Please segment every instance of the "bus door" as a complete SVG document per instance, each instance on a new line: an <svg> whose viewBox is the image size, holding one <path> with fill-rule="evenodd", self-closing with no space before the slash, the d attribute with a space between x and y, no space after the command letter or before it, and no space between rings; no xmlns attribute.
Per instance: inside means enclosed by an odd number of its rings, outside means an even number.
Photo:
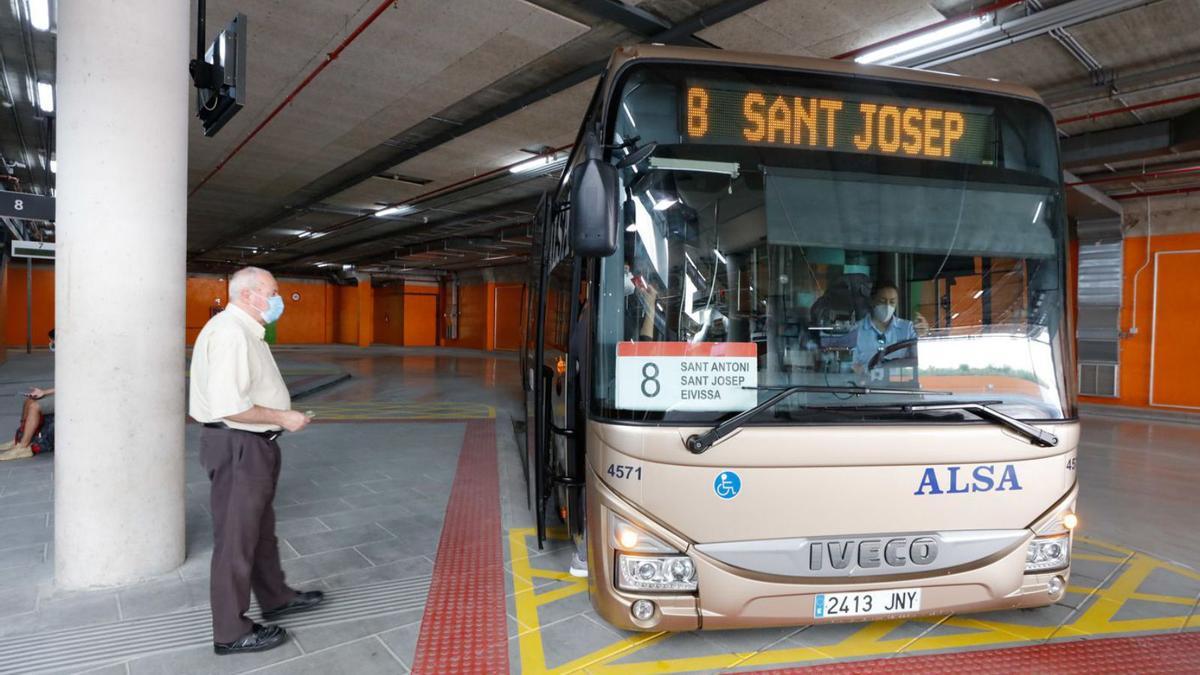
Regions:
<svg viewBox="0 0 1200 675"><path fill-rule="evenodd" d="M572 424L574 415L567 412L578 399L571 393L575 377L568 377L567 363L572 320L577 316L578 274L573 258L568 255L565 207L550 205L539 213L542 241L541 262L536 283L538 288L533 309L536 338L530 366L533 392L528 405L534 421L533 428L528 430L531 488L536 516L539 548L546 537L546 512L551 505L557 513L564 516L567 499L562 489L570 480L564 469L573 445L568 425Z"/></svg>

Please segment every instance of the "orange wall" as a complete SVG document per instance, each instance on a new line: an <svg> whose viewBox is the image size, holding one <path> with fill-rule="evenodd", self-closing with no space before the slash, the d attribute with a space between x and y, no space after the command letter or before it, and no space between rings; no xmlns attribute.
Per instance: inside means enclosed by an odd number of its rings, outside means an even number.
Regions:
<svg viewBox="0 0 1200 675"><path fill-rule="evenodd" d="M459 285L459 308L458 339L442 341L446 346L479 349L486 349L488 332L487 319L489 299L487 293L487 284ZM449 312L449 286L447 283L444 298L444 306Z"/></svg>
<svg viewBox="0 0 1200 675"><path fill-rule="evenodd" d="M442 314L449 309L448 290L435 284L412 283L373 289L368 282L357 286L336 286L323 280L279 279L279 290L285 301L285 313L277 328L277 344L369 344L375 342L390 344L430 344L479 349L493 349L499 335L502 348L510 348L514 326L519 334L520 300L519 285L482 282L460 286L459 339L444 340ZM221 275L189 274L186 281L185 322L187 345L192 345L220 299L221 308L227 304L227 278ZM3 278L0 324L10 347L25 346L25 267L22 261L10 262ZM54 325L54 267L47 265L34 265L33 306L34 346L47 346L47 333ZM404 302L408 296L415 296L412 303Z"/></svg>
<svg viewBox="0 0 1200 675"><path fill-rule="evenodd" d="M1153 315L1155 273L1154 252L1200 249L1200 233L1189 234L1157 235L1151 238L1149 262L1138 278L1137 289L1134 288L1133 279L1137 271L1146 262L1147 237L1128 237L1124 244L1123 290L1120 327L1126 337L1120 343L1119 398L1081 397L1083 402L1146 407L1150 405L1150 367L1153 332ZM1182 387L1190 380L1194 384L1196 368L1187 364L1166 365L1159 361L1154 378L1170 388ZM1200 288L1200 268L1180 269L1175 266L1170 269L1172 274L1159 280L1160 285L1168 285L1178 288ZM1135 318L1133 310L1135 291L1137 300L1137 312ZM1195 335L1183 338L1191 343L1195 343ZM1130 334L1136 318L1137 334ZM1172 344L1172 352L1177 351Z"/></svg>
<svg viewBox="0 0 1200 675"><path fill-rule="evenodd" d="M493 333L494 337L494 348L498 350L515 351L519 348L521 340L521 305L523 298L524 286L519 284L499 284L494 287L493 295L495 308Z"/></svg>
<svg viewBox="0 0 1200 675"><path fill-rule="evenodd" d="M374 343L404 345L404 302L403 289L399 286L376 288L374 292Z"/></svg>
<svg viewBox="0 0 1200 675"><path fill-rule="evenodd" d="M0 255L0 335L6 336L8 292L8 279L7 270L10 265L10 258L6 255ZM0 364L4 363L7 359L6 339L5 342L0 344Z"/></svg>
<svg viewBox="0 0 1200 675"><path fill-rule="evenodd" d="M356 344L358 339L358 290L356 286L336 286L331 289L333 293L333 315L336 319L332 322L334 331L331 341L340 344Z"/></svg>
<svg viewBox="0 0 1200 675"><path fill-rule="evenodd" d="M279 293L285 300L285 313L276 328L277 344L322 344L328 342L326 335L326 319L327 299L325 289L328 285L326 281L310 280L278 279Z"/></svg>
<svg viewBox="0 0 1200 675"><path fill-rule="evenodd" d="M7 276L7 303L5 321L5 334L8 347L24 347L26 343L26 265L24 260L15 260L8 265ZM47 347L49 342L48 331L54 328L54 266L35 264L33 268L32 341L34 347Z"/></svg>
<svg viewBox="0 0 1200 675"><path fill-rule="evenodd" d="M194 344L196 338L200 331L211 316L211 310L216 307L218 299L222 308L227 302L227 279L222 276L196 275L188 275L186 282L185 321L185 332L187 345Z"/></svg>
<svg viewBox="0 0 1200 675"><path fill-rule="evenodd" d="M439 325L439 286L435 283L404 283L403 324L403 344L414 346L435 346L440 344Z"/></svg>

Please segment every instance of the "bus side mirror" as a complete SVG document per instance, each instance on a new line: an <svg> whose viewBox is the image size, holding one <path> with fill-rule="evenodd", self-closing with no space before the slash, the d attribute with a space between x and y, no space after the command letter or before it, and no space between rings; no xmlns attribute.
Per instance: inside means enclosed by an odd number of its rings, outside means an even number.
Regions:
<svg viewBox="0 0 1200 675"><path fill-rule="evenodd" d="M600 159L593 158L584 161L575 167L571 174L569 219L572 243L575 253L585 257L607 257L617 251L618 219L618 177L616 168Z"/></svg>

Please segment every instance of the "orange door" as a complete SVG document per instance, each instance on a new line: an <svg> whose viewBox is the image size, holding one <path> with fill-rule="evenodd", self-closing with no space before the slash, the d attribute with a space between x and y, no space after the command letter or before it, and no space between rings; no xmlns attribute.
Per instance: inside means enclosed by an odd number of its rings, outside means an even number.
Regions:
<svg viewBox="0 0 1200 675"><path fill-rule="evenodd" d="M374 317L374 343L385 344L402 345L403 334L402 330L403 316L403 304L404 296L398 293L381 293L376 295L373 303Z"/></svg>
<svg viewBox="0 0 1200 675"><path fill-rule="evenodd" d="M404 294L404 317L403 334L405 346L435 346L437 342L437 296L432 294Z"/></svg>
<svg viewBox="0 0 1200 675"><path fill-rule="evenodd" d="M1151 405L1200 409L1200 391L1190 374L1195 372L1194 365L1196 360L1195 341L1200 332L1200 316L1195 311L1195 289L1200 287L1200 251L1160 252L1155 257L1155 292L1151 366L1151 384L1150 401Z"/></svg>
<svg viewBox="0 0 1200 675"><path fill-rule="evenodd" d="M494 342L496 350L516 351L519 347L521 336L521 307L523 286L499 286L494 289L494 310L495 324Z"/></svg>

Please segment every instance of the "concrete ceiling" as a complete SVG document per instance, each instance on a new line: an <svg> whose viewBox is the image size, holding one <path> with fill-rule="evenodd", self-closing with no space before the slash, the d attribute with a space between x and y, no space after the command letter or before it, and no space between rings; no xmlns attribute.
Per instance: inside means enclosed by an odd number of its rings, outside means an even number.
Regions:
<svg viewBox="0 0 1200 675"><path fill-rule="evenodd" d="M205 138L193 123L189 148L189 265L196 270L253 262L292 274L324 274L345 264L395 269L448 269L517 262L529 245L521 236L540 194L554 185L558 171L513 175L501 169L537 151L571 144L594 85L597 68L617 46L651 40L680 23L688 28L676 41L719 48L831 57L983 7L984 0L606 0L396 0L380 11L381 0L208 0L208 36L240 11L249 17L248 104L215 138ZM1195 0L1144 0L1131 8L938 66L937 70L1027 84L1045 95L1060 121L1063 138L1104 141L1100 133L1139 133L1200 108L1200 97L1159 105L1154 102L1200 93L1200 3ZM53 79L54 32L32 31L23 13L26 0L0 3L0 51L4 68L0 107L0 155L28 166L13 169L22 189L50 191L54 181L41 163L53 150L53 117L38 114L24 90L32 73ZM1151 171L1157 162L1175 168L1197 157L1188 137L1143 155L1073 168L1087 180ZM1029 0L1001 9L996 20L1006 20L1070 3L1099 4L1100 0ZM1157 186L1155 180L1130 178L1095 185L1116 196ZM287 105L280 104L365 23L370 24ZM368 216L381 205L413 202L419 208L388 220ZM1161 184L1174 189L1200 183L1187 175L1161 176ZM1150 106L1114 114L1086 116L1144 103Z"/></svg>

